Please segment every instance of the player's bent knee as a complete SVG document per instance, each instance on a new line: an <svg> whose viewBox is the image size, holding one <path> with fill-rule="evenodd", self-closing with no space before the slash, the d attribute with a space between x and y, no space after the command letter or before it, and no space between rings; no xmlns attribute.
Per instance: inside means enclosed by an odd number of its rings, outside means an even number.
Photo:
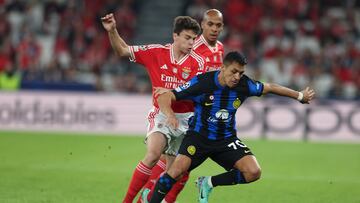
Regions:
<svg viewBox="0 0 360 203"><path fill-rule="evenodd" d="M182 177L182 176L185 172L180 168L176 167L171 167L167 173L173 178L178 180L178 179Z"/></svg>
<svg viewBox="0 0 360 203"><path fill-rule="evenodd" d="M161 153L154 152L150 151L148 151L145 156L144 160L143 161L144 163L151 167L155 165L158 161L160 159Z"/></svg>
<svg viewBox="0 0 360 203"><path fill-rule="evenodd" d="M260 179L261 175L261 169L259 168L254 168L250 170L249 169L247 181L249 182L253 182L259 179Z"/></svg>

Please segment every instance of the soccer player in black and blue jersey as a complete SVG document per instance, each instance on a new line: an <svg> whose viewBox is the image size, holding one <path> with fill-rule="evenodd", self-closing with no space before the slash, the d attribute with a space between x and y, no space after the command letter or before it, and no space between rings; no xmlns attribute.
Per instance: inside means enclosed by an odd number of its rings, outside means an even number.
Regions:
<svg viewBox="0 0 360 203"><path fill-rule="evenodd" d="M176 129L179 125L174 113L171 108L171 102L177 100L192 100L195 105L194 117L189 122L189 128L179 150L178 155L170 168L159 180L156 185L151 198L150 203L160 203L175 182L184 172L192 170L205 161L209 157L221 166L226 169L227 172L214 176L198 178L197 185L199 189L199 202L202 203L208 202L208 197L213 187L223 185L230 185L250 183L259 179L261 174L261 169L255 157L248 147L237 137L235 119L235 115L237 110L246 99L251 96L261 96L262 94L271 93L296 99L303 103L308 103L313 99L315 94L314 90L307 88L300 92L275 84L254 81L244 74L247 62L245 56L237 52L230 52L226 56L223 62L222 68L218 71L209 72L195 77L188 82L174 90L163 94L158 97L158 103L161 110L167 117L168 125Z"/></svg>

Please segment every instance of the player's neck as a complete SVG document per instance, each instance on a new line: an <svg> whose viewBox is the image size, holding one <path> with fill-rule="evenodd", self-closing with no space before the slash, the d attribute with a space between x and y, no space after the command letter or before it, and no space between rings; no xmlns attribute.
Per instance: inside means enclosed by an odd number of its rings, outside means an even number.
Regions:
<svg viewBox="0 0 360 203"><path fill-rule="evenodd" d="M208 44L209 45L212 47L215 47L216 45L217 40L213 41L208 40L210 39L205 38L205 36L203 36L203 37Z"/></svg>
<svg viewBox="0 0 360 203"><path fill-rule="evenodd" d="M174 60L175 59L177 61L181 60L186 54L187 53L183 53L178 47L174 46L173 49Z"/></svg>
<svg viewBox="0 0 360 203"><path fill-rule="evenodd" d="M206 40L208 44L212 47L215 47L216 45L216 41L212 41Z"/></svg>

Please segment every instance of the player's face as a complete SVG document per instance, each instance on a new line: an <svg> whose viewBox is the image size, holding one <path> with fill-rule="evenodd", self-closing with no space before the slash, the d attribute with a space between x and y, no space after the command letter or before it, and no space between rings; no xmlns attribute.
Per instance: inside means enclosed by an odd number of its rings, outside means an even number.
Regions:
<svg viewBox="0 0 360 203"><path fill-rule="evenodd" d="M233 87L237 85L244 74L245 72L246 65L242 65L236 62L234 62L229 65L225 66L224 64L222 68L223 74L223 79L225 83L225 85L229 87Z"/></svg>
<svg viewBox="0 0 360 203"><path fill-rule="evenodd" d="M221 16L217 15L207 15L207 17L202 21L201 26L203 31L203 35L208 42L210 43L214 43L217 41L218 37L223 29L223 20Z"/></svg>
<svg viewBox="0 0 360 203"><path fill-rule="evenodd" d="M174 43L179 49L182 53L189 54L191 51L194 44L194 42L197 36L192 30L184 30L180 32L179 35L175 33L173 34L174 38Z"/></svg>

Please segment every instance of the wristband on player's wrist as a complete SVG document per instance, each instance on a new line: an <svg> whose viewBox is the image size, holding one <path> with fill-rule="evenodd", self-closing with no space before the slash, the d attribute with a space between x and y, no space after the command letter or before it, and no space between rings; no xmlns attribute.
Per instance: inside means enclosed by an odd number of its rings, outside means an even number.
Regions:
<svg viewBox="0 0 360 203"><path fill-rule="evenodd" d="M300 102L302 102L304 97L304 94L302 92L298 92L298 95L297 100Z"/></svg>

